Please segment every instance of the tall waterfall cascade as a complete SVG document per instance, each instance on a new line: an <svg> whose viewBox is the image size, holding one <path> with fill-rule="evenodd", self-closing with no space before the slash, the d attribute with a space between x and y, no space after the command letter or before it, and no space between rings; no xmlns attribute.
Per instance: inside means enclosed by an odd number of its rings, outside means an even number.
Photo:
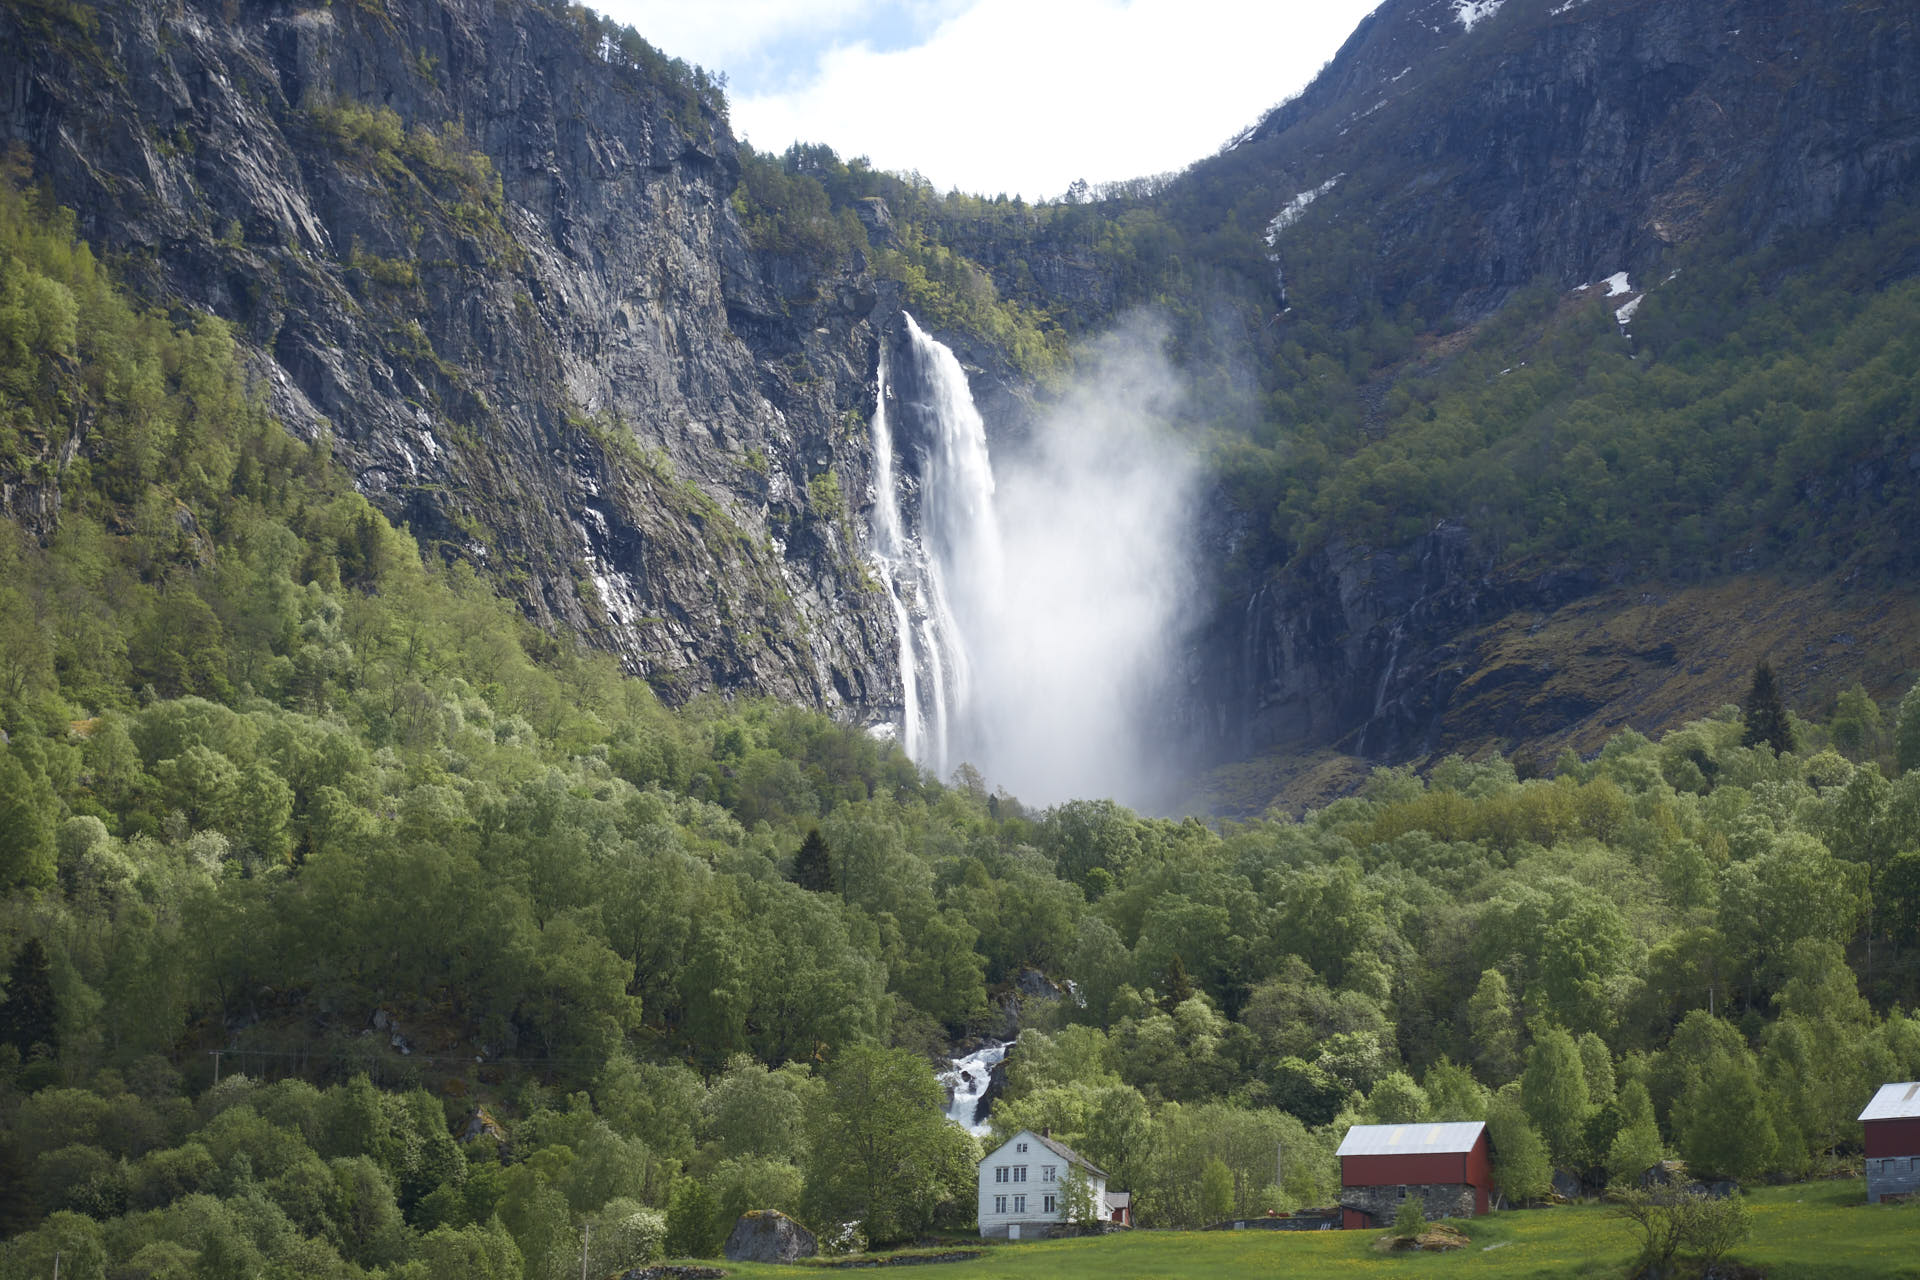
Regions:
<svg viewBox="0 0 1920 1280"><path fill-rule="evenodd" d="M872 422L875 485L874 546L896 625L903 690L901 742L909 757L943 777L964 758L959 752L974 709L974 669L966 638L994 624L1004 572L985 427L957 358L903 312L919 386L926 392L926 402L917 406L930 436L918 446L919 529L910 537L903 523L895 439L889 409L889 358L882 345L878 400Z"/></svg>
<svg viewBox="0 0 1920 1280"><path fill-rule="evenodd" d="M1101 795L1154 804L1151 788L1165 776L1169 737L1153 708L1169 672L1184 595L1192 467L1163 429L1170 392L1157 344L1142 338L1082 357L1092 374L1056 400L1032 434L991 458L986 425L956 355L902 312L901 334L882 343L872 433L874 491L870 520L870 551L895 624L901 700L893 731L911 759L943 780L964 762L978 767L989 783L1041 804Z"/></svg>

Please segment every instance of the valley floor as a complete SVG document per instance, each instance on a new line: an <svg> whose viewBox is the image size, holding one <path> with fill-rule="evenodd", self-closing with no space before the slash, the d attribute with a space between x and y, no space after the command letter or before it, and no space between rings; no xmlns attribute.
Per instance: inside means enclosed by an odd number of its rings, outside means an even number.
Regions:
<svg viewBox="0 0 1920 1280"><path fill-rule="evenodd" d="M1373 1247L1381 1232L1138 1232L1100 1239L985 1245L982 1258L909 1274L929 1280L1175 1280L1223 1276L1352 1277L1359 1276L1624 1277L1637 1245L1629 1228L1602 1205L1502 1212L1464 1224L1473 1244L1463 1251L1431 1255L1380 1253ZM1731 1255L1734 1261L1757 1268L1771 1280L1834 1280L1870 1277L1920 1277L1920 1205L1867 1206L1861 1180L1847 1179L1760 1189L1752 1193L1753 1235ZM794 1276L793 1267L727 1264L728 1276L749 1280Z"/></svg>

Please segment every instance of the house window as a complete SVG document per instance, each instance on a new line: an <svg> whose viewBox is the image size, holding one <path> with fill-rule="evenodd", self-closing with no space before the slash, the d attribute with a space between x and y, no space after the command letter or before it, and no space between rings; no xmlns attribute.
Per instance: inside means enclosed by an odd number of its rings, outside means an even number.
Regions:
<svg viewBox="0 0 1920 1280"><path fill-rule="evenodd" d="M999 1195L994 1198L994 1212L997 1214L1005 1214L1007 1210L1007 1197L1004 1195Z"/></svg>
<svg viewBox="0 0 1920 1280"><path fill-rule="evenodd" d="M1010 1181L1010 1171L1008 1166L999 1166L995 1168L995 1181L998 1183L1004 1183Z"/></svg>
<svg viewBox="0 0 1920 1280"><path fill-rule="evenodd" d="M1043 1166L1041 1181L1050 1183L1056 1181L1056 1167L1051 1165Z"/></svg>
<svg viewBox="0 0 1920 1280"><path fill-rule="evenodd" d="M1057 1204L1056 1197L1051 1194L1043 1196L1043 1213L1052 1214L1057 1211Z"/></svg>
<svg viewBox="0 0 1920 1280"><path fill-rule="evenodd" d="M1018 1143L1016 1146L1016 1152L1022 1154L1028 1153L1028 1144L1024 1143Z"/></svg>
<svg viewBox="0 0 1920 1280"><path fill-rule="evenodd" d="M1017 1195L1013 1197L1015 1213L1024 1213L1026 1210L1026 1197L1023 1195Z"/></svg>
<svg viewBox="0 0 1920 1280"><path fill-rule="evenodd" d="M1023 1183L1027 1180L1027 1166L1014 1166L1012 1173L1012 1181Z"/></svg>
<svg viewBox="0 0 1920 1280"><path fill-rule="evenodd" d="M1404 1185L1397 1186L1397 1199L1404 1200L1407 1198L1408 1188Z"/></svg>

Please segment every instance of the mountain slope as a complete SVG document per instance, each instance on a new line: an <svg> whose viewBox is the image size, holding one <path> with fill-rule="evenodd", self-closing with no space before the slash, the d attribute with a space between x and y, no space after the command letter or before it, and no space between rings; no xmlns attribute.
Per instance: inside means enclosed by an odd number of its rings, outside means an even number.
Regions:
<svg viewBox="0 0 1920 1280"><path fill-rule="evenodd" d="M1597 739L1625 710L1596 695L1552 725L1522 711L1543 689L1508 666L1493 680L1482 632L1532 623L1615 585L1646 595L1763 568L1849 576L1852 610L1902 595L1915 534L1912 355L1905 342L1920 248L1912 207L1920 188L1920 22L1899 6L1512 1L1491 9L1411 0L1381 6L1310 89L1161 194L1156 208L1190 235L1257 240L1271 308L1244 349L1261 371L1267 400L1227 465L1211 555L1226 564L1218 609L1190 652L1196 726L1221 759L1335 744L1377 760L1459 748ZM1866 668L1831 669L1779 653L1798 689L1818 703ZM1920 655L1907 653L1874 677L1883 698ZM1772 594L1771 579L1749 578L1745 590Z"/></svg>
<svg viewBox="0 0 1920 1280"><path fill-rule="evenodd" d="M730 203L740 173L720 94L702 75L580 9L466 0L398 0L391 4L182 6L13 4L0 11L0 74L9 86L0 125L56 199L79 212L79 229L153 302L207 310L234 322L276 412L305 437L329 436L364 492L446 558L470 561L514 595L538 622L594 638L672 698L710 687L750 688L868 718L893 696L891 621L866 592L844 509L812 499L819 475L862 493L872 352L870 279L819 279L752 252Z"/></svg>
<svg viewBox="0 0 1920 1280"><path fill-rule="evenodd" d="M1410 302L1428 324L1455 324L1485 315L1542 275L1568 288L1624 270L1648 272L1676 246L1719 231L1755 248L1797 229L1860 227L1920 182L1920 23L1903 6L1854 3L1657 3L1651 0L1526 0L1468 7L1449 0L1390 0L1369 17L1308 91L1271 114L1235 147L1192 170L1171 197L1198 224L1234 218L1265 223L1303 195L1334 184L1298 213L1275 247L1284 270L1310 225L1344 221L1368 261L1359 293L1390 311Z"/></svg>

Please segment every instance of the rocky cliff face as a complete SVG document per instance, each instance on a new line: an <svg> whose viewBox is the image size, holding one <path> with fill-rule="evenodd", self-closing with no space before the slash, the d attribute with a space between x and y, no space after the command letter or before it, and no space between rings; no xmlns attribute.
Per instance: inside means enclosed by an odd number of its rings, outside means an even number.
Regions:
<svg viewBox="0 0 1920 1280"><path fill-rule="evenodd" d="M1451 325L1478 318L1542 275L1570 287L1624 270L1651 271L1671 247L1703 235L1727 233L1749 247L1796 228L1861 226L1920 182L1920 18L1908 7L1768 0L1681 4L1665 0L1390 0L1368 18L1309 90L1273 113L1236 148L1198 167L1187 181L1198 187L1224 183L1266 199L1271 217L1311 192L1276 239L1281 268L1315 252L1311 230L1339 223L1358 236L1366 264L1353 282L1390 311L1410 301L1430 321Z"/></svg>
<svg viewBox="0 0 1920 1280"><path fill-rule="evenodd" d="M670 697L713 687L750 689L880 719L897 699L890 620L859 567L878 294L857 263L835 279L751 249L728 202L739 176L734 142L704 80L583 10L482 0L213 4L19 4L0 9L0 127L100 251L157 303L222 316L253 355L274 408L302 435L328 434L368 495L445 558L470 562L521 600L536 620L608 646Z"/></svg>
<svg viewBox="0 0 1920 1280"><path fill-rule="evenodd" d="M1403 548L1375 549L1337 542L1262 579L1245 595L1214 613L1192 648L1189 705L1202 713L1187 722L1211 759L1233 760L1264 752L1308 751L1328 746L1375 761L1413 760L1458 745L1473 734L1446 718L1456 693L1476 674L1480 657L1468 639L1474 631L1518 612L1550 612L1601 587L1602 575L1579 568L1517 575L1478 551L1467 528L1448 523ZM1566 707L1570 721L1594 709Z"/></svg>
<svg viewBox="0 0 1920 1280"><path fill-rule="evenodd" d="M1229 149L1186 174L1165 199L1204 228L1203 210L1245 223L1268 219L1275 290L1275 332L1297 318L1339 327L1373 306L1390 313L1403 308L1459 341L1523 286L1545 278L1568 290L1623 270L1657 281L1678 247L1719 236L1730 249L1748 249L1794 231L1866 227L1890 204L1913 199L1920 187L1920 19L1910 7L1736 0L1715 4L1566 0L1390 0L1366 20L1316 83ZM1577 696L1555 711L1535 697L1542 672L1507 668L1514 708L1534 700L1526 717L1500 714L1473 633L1519 613L1543 616L1619 581L1624 570L1514 568L1476 551L1473 529L1451 522L1403 546L1246 549L1261 538L1225 520L1205 536L1213 564L1242 564L1217 580L1219 604L1189 648L1187 722L1210 760L1330 746L1375 760L1403 760L1454 746L1564 729L1598 707ZM1473 724L1454 712L1463 686L1474 692ZM1621 648L1612 657L1637 663L1648 656ZM1318 282L1310 293L1289 286L1310 276Z"/></svg>

